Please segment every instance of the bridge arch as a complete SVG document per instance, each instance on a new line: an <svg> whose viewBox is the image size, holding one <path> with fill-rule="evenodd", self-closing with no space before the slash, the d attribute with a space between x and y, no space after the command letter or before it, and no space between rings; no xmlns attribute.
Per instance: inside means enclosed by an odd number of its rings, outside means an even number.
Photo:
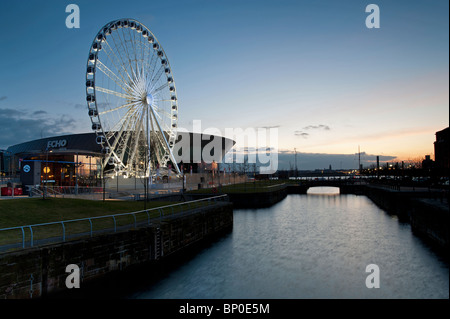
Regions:
<svg viewBox="0 0 450 319"><path fill-rule="evenodd" d="M306 194L317 195L339 195L340 193L341 192L339 187L337 186L311 186L306 190Z"/></svg>
<svg viewBox="0 0 450 319"><path fill-rule="evenodd" d="M330 187L339 189L339 194L361 194L364 187L366 183L362 183L348 180L341 179L343 180L336 179L338 180L324 180L306 181L302 181L297 184L292 184L288 185L288 193L295 194L308 194L308 190L315 187Z"/></svg>

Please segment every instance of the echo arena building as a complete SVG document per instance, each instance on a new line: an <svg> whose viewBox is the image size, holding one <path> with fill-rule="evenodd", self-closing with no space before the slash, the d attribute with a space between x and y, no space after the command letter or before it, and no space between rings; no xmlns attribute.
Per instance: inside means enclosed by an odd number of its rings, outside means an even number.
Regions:
<svg viewBox="0 0 450 319"><path fill-rule="evenodd" d="M16 175L20 173L20 180L23 185L38 185L44 183L50 186L100 186L102 175L102 161L103 157L102 146L96 143L96 133L85 133L69 135L57 136L29 141L11 146L5 151L0 151L0 161L3 175ZM211 169L211 164L196 160L194 154L202 154L204 148L214 140L219 142L221 146L220 151L214 150L215 154L210 154L215 157L215 162L220 162L225 155L233 146L235 142L230 139L218 136L187 132L178 132L174 148L174 156L180 168L185 172L195 173ZM200 141L201 149L195 147L194 141ZM189 147L177 147L181 142ZM183 152L189 152L188 158Z"/></svg>

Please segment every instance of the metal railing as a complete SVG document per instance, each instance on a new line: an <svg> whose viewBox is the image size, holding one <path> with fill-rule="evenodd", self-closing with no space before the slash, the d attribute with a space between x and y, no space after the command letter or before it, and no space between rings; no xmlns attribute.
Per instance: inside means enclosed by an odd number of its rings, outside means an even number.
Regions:
<svg viewBox="0 0 450 319"><path fill-rule="evenodd" d="M29 247L33 247L35 243L33 228L54 226L56 225L61 226L61 236L57 237L50 237L40 238L39 241L47 243L60 241L65 242L68 237L77 238L87 236L92 237L95 232L100 232L104 233L111 232L116 232L120 229L126 229L132 227L136 228L137 226L150 225L152 221L170 218L184 214L192 213L194 208L206 207L195 205L201 202L207 202L207 205L221 201L228 201L228 195L221 195L212 197L153 208L145 210L126 213L99 216L76 219L45 223L4 228L0 229L0 234L5 231L20 230L22 234L22 248L26 248L26 234L25 230L29 230L30 239L29 242ZM73 234L68 235L66 231L67 226L71 223L78 223L84 221L89 222L90 226L89 231L78 232ZM102 219L111 219L114 226L93 231L93 221ZM118 225L117 217L132 216L133 222L122 225ZM0 248L17 248L17 242L11 244L1 245ZM145 214L147 218L138 222L137 214Z"/></svg>
<svg viewBox="0 0 450 319"><path fill-rule="evenodd" d="M100 193L103 191L103 187L99 187L91 186L93 187L69 186L44 186L41 185L29 187L28 191L31 197L36 196L42 196L42 192L46 192L46 196L53 197L60 195L70 195L93 194Z"/></svg>
<svg viewBox="0 0 450 319"><path fill-rule="evenodd" d="M282 189L286 187L288 185L285 183L270 184L266 184L263 182L245 182L247 183L236 184L224 185L217 187L213 187L213 192L215 188L217 192L222 193L233 192L248 191L261 192L270 191L274 191Z"/></svg>

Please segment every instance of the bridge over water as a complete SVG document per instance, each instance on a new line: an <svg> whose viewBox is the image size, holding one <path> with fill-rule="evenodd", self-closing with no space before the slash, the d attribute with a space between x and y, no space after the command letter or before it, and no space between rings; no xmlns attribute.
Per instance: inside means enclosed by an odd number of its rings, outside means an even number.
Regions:
<svg viewBox="0 0 450 319"><path fill-rule="evenodd" d="M306 194L309 188L314 187L335 187L339 188L341 194L363 194L363 188L368 184L362 180L357 181L345 179L326 179L324 180L314 180L302 181L297 184L287 184L287 194Z"/></svg>

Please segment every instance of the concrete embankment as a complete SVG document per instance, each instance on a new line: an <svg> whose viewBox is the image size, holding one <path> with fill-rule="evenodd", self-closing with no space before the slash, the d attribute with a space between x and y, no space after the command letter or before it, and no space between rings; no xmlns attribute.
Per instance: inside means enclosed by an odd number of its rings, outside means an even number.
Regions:
<svg viewBox="0 0 450 319"><path fill-rule="evenodd" d="M231 203L221 202L213 205L196 209L188 213L153 223L147 226L120 232L95 236L90 238L31 248L0 254L0 298L5 299L45 297L68 291L66 280L69 275L66 271L67 265L74 264L79 268L80 276L80 286L92 283L114 274L120 273L138 266L147 265L154 265L174 256L195 245L215 237L220 234L231 230L233 225L233 212Z"/></svg>
<svg viewBox="0 0 450 319"><path fill-rule="evenodd" d="M417 234L427 237L445 249L448 249L449 245L449 209L448 204L445 205L434 199L419 198L421 199L413 199L412 202L410 214L410 220L412 231Z"/></svg>
<svg viewBox="0 0 450 319"><path fill-rule="evenodd" d="M400 221L409 222L414 233L430 240L444 249L448 249L449 243L449 208L448 203L442 194L436 191L404 191L374 186L367 186L365 190L365 195L381 208L391 214L398 216Z"/></svg>
<svg viewBox="0 0 450 319"><path fill-rule="evenodd" d="M279 202L284 199L287 195L287 191L286 187L282 187L273 190L261 192L241 193L229 193L228 195L232 203L234 208L256 208L269 207Z"/></svg>
<svg viewBox="0 0 450 319"><path fill-rule="evenodd" d="M218 190L219 194L226 194L233 205L233 208L256 208L269 207L279 202L285 198L288 194L287 190L286 185L282 184L283 185L276 185L276 187L269 188L262 191L253 191L253 189L250 185L247 190L240 192L233 191L229 192ZM215 193L188 193L184 194L184 200L196 200L211 197L218 195Z"/></svg>

